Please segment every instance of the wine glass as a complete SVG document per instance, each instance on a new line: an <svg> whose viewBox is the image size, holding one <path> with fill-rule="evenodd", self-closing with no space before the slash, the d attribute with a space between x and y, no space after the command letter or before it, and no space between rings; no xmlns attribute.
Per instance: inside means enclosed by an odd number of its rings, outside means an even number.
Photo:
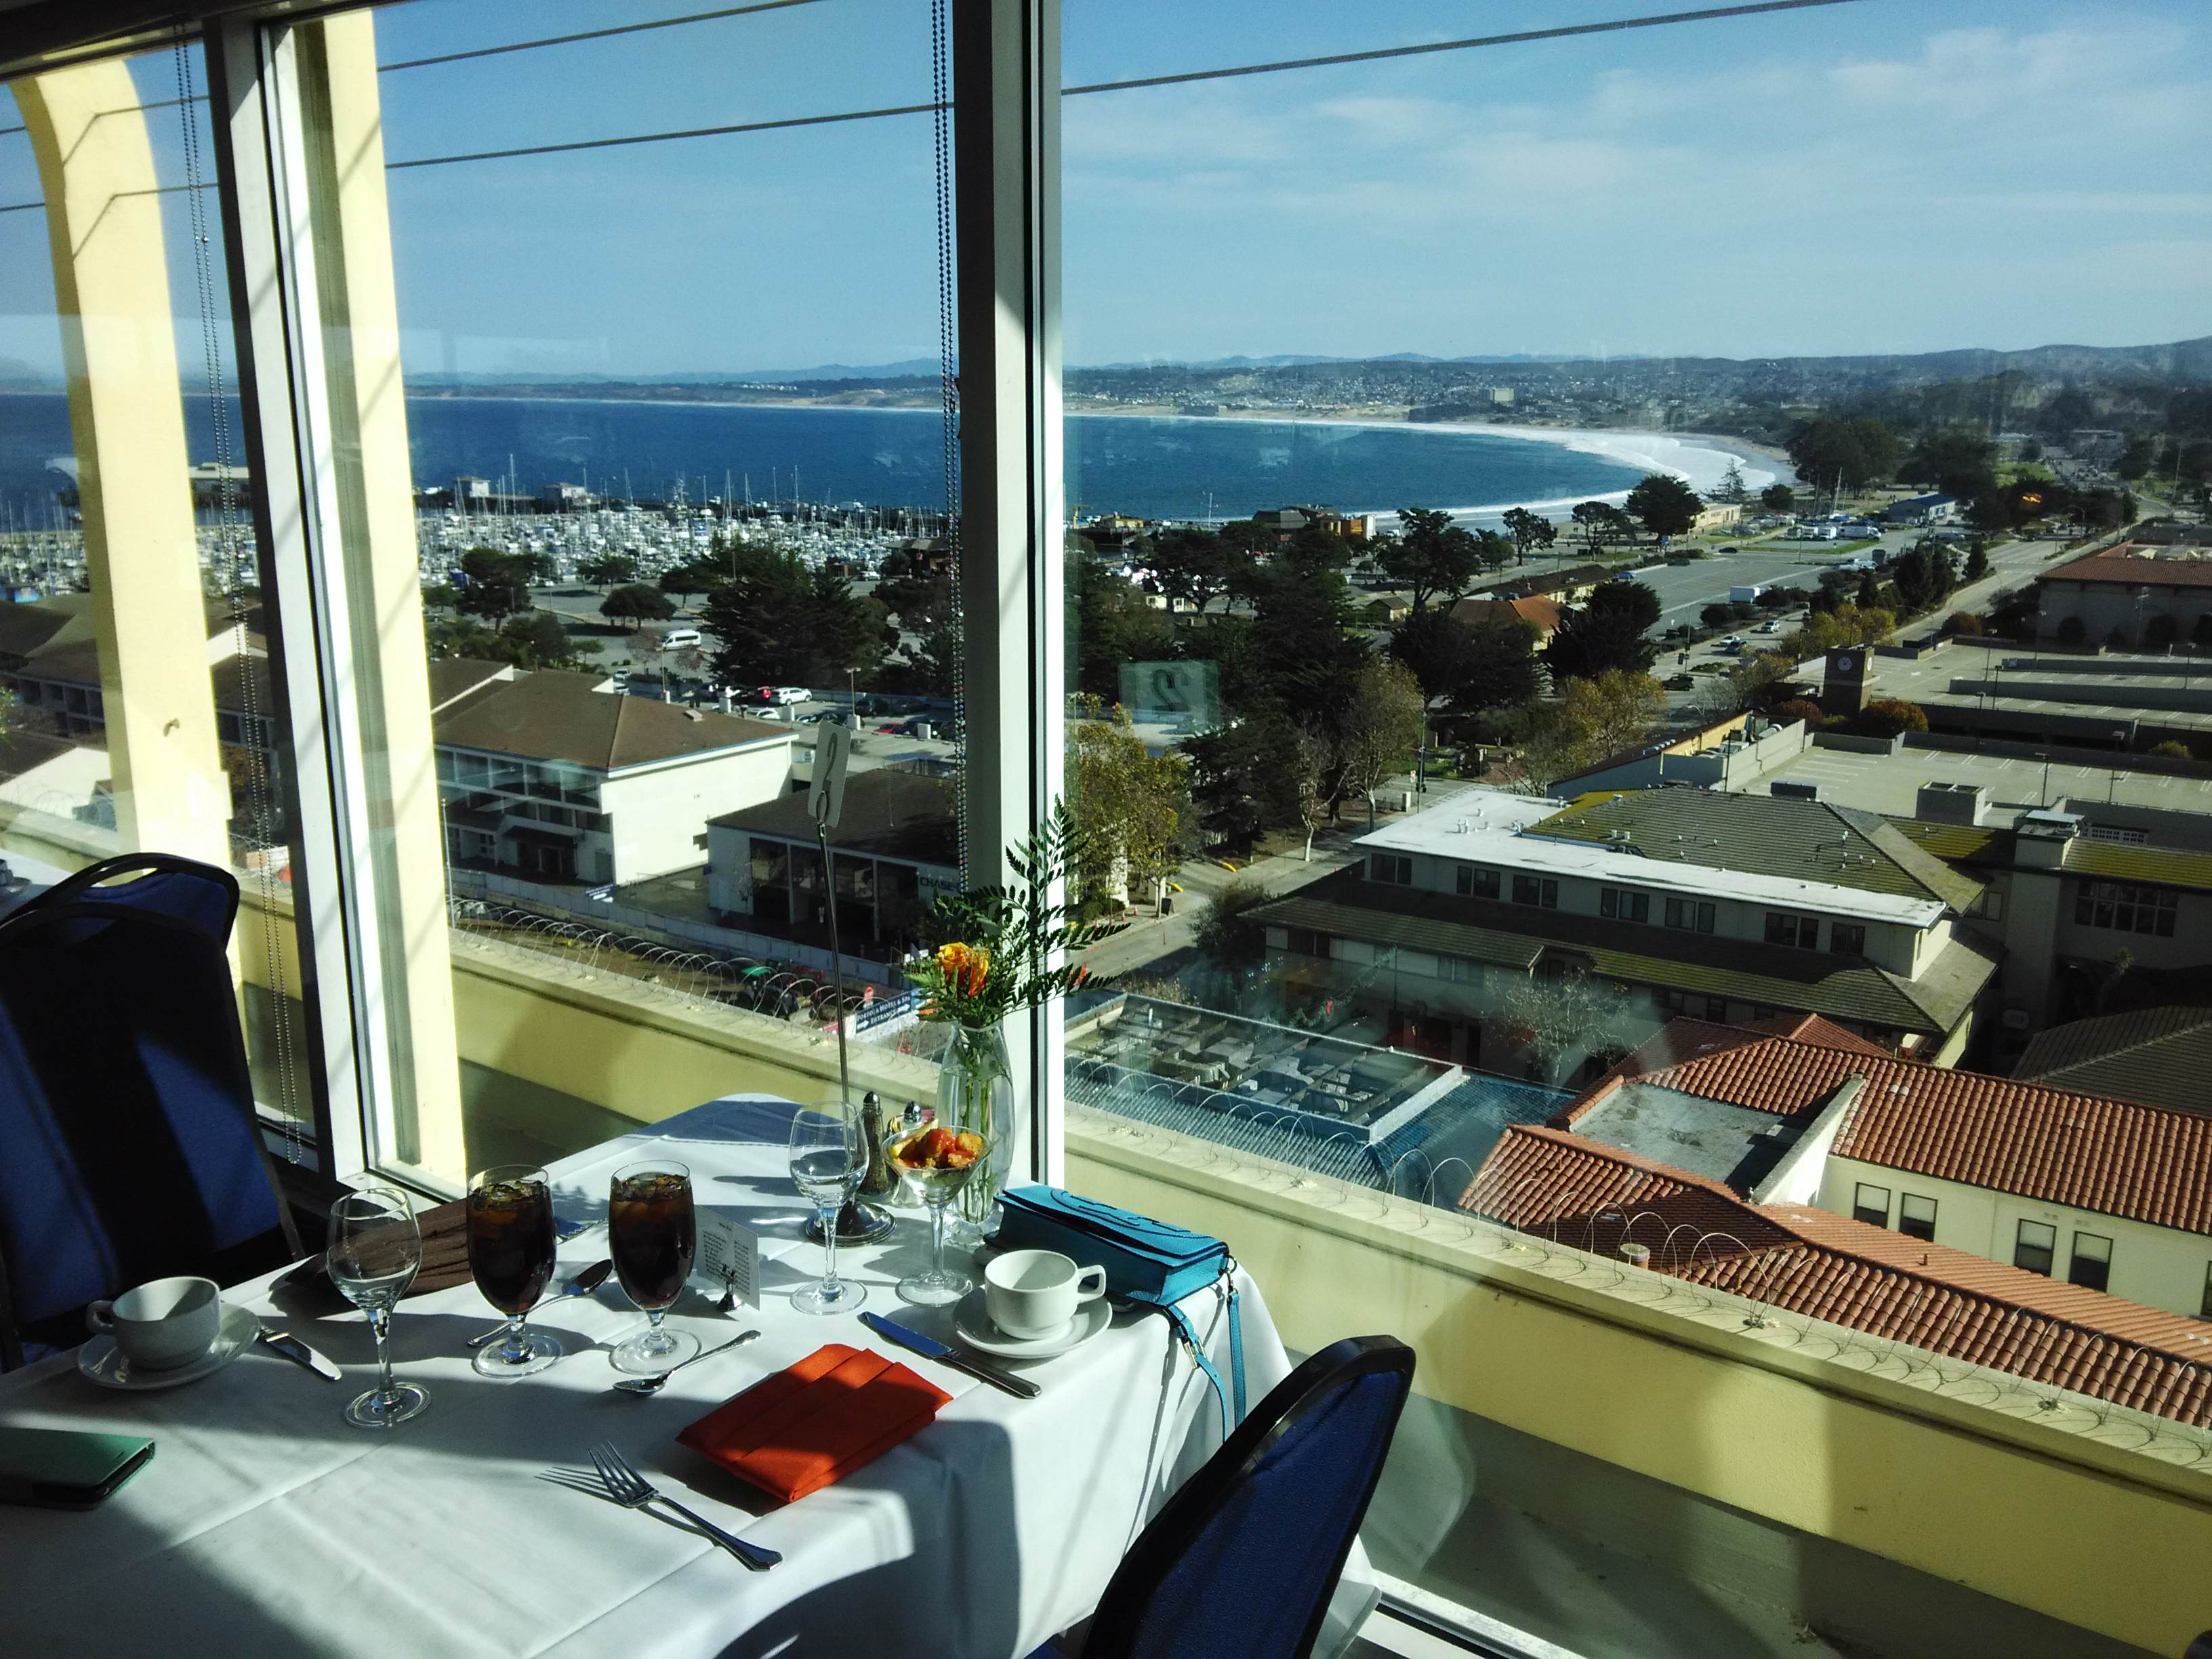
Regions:
<svg viewBox="0 0 2212 1659"><path fill-rule="evenodd" d="M380 1385L354 1399L343 1413L347 1423L360 1428L387 1428L417 1415L428 1405L428 1393L417 1384L394 1382L388 1348L388 1330L392 1310L414 1279L420 1267L422 1250L419 1228L406 1195L394 1188L370 1186L337 1200L330 1212L327 1266L331 1281L347 1298L363 1310L374 1331L380 1372Z"/></svg>
<svg viewBox="0 0 2212 1659"><path fill-rule="evenodd" d="M691 1332L665 1329L662 1321L690 1277L696 1250L696 1221L690 1170L681 1164L662 1160L625 1166L616 1170L611 1182L609 1217L610 1251L622 1289L647 1317L647 1327L616 1347L609 1356L616 1369L641 1376L663 1373L699 1353L701 1342Z"/></svg>
<svg viewBox="0 0 2212 1659"><path fill-rule="evenodd" d="M546 1369L564 1353L561 1343L549 1334L526 1330L526 1316L539 1300L556 1271L556 1240L550 1182L542 1167L501 1164L479 1173L471 1182L466 1206L468 1252L472 1277L488 1302L509 1317L508 1328L496 1342L479 1348L472 1362L477 1373L490 1376L520 1376Z"/></svg>
<svg viewBox="0 0 2212 1659"><path fill-rule="evenodd" d="M972 1277L947 1269L945 1261L948 1210L972 1175L988 1167L994 1148L988 1138L974 1131L954 1131L932 1126L919 1130L900 1140L890 1153L893 1167L915 1182L930 1213L932 1226L932 1265L927 1272L904 1278L896 1287L902 1299L921 1305L938 1306L956 1303L975 1287Z"/></svg>
<svg viewBox="0 0 2212 1659"><path fill-rule="evenodd" d="M791 1292L791 1304L802 1312L823 1316L857 1308L865 1298L865 1286L839 1279L836 1273L836 1213L853 1195L867 1167L867 1150L859 1109L847 1101L833 1100L799 1108L787 1139L790 1174L799 1192L817 1207L824 1241L825 1263L822 1279Z"/></svg>

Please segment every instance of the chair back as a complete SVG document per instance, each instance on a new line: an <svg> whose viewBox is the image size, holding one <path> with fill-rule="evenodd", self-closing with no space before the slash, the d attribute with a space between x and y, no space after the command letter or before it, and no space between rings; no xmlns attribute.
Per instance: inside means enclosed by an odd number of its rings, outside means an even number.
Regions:
<svg viewBox="0 0 2212 1659"><path fill-rule="evenodd" d="M260 1135L226 946L238 890L228 872L161 855L132 855L82 872L0 921L0 1362L18 1364L26 1334L61 1343L81 1340L82 1305L152 1278L192 1273L228 1283L296 1256L298 1239ZM141 870L137 879L104 887L101 875Z"/></svg>
<svg viewBox="0 0 2212 1659"><path fill-rule="evenodd" d="M1085 1659L1305 1659L1318 1637L1329 1601L1377 1483L1414 1372L1413 1350L1386 1335L1340 1340L1306 1360L1269 1395L1146 1528L1117 1570L1092 1617Z"/></svg>

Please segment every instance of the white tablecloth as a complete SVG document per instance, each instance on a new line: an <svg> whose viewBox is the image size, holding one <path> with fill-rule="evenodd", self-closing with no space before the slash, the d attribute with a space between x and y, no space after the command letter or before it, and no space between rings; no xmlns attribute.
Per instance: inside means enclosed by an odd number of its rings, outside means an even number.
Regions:
<svg viewBox="0 0 2212 1659"><path fill-rule="evenodd" d="M614 1283L548 1316L569 1356L536 1377L488 1381L471 1370L462 1341L498 1318L471 1285L406 1301L392 1322L397 1369L430 1390L428 1411L391 1432L349 1428L340 1408L373 1378L373 1344L359 1313L306 1319L282 1313L259 1280L230 1292L345 1366L335 1385L253 1346L213 1376L167 1391L126 1395L94 1387L65 1356L0 1379L0 1424L144 1433L158 1442L155 1458L100 1508L82 1513L0 1507L0 1653L490 1655L1019 1656L1088 1612L1138 1527L1219 1441L1211 1390L1156 1316L1127 1315L1083 1349L1025 1368L1045 1392L1026 1402L882 1342L851 1316L805 1317L783 1299L821 1263L782 1166L788 1103L755 1097L717 1101L555 1166L562 1218L601 1218L613 1167L662 1155L690 1165L698 1203L733 1208L764 1236L763 1306L721 1316L696 1285L671 1317L708 1342L757 1324L761 1339L684 1370L650 1400L616 1394L603 1350L641 1322ZM831 1341L874 1347L912 1366L955 1397L933 1425L842 1481L781 1509L673 1441L678 1429L745 1387ZM538 1478L548 1468L587 1467L586 1448L610 1437L665 1492L786 1558L757 1574L676 1521L629 1511ZM892 1286L926 1258L927 1222L906 1212L884 1246L840 1253L875 1310L922 1329L946 1330L946 1312L907 1308ZM1289 1368L1262 1298L1248 1282L1240 1297L1249 1395L1255 1404ZM1210 1291L1185 1304L1226 1376L1227 1326ZM562 1275L605 1255L603 1230L562 1244Z"/></svg>

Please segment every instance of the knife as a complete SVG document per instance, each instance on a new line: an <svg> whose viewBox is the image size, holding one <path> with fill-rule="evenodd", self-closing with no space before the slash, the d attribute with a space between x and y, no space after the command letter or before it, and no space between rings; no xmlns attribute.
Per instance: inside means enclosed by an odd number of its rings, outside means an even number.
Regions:
<svg viewBox="0 0 2212 1659"><path fill-rule="evenodd" d="M257 1339L259 1343L327 1380L338 1381L342 1379L340 1369L330 1359L298 1338L263 1327L258 1330Z"/></svg>
<svg viewBox="0 0 2212 1659"><path fill-rule="evenodd" d="M1042 1391L1038 1384L982 1362L946 1344L872 1312L862 1312L859 1316L868 1328L893 1342L1024 1399L1036 1399Z"/></svg>

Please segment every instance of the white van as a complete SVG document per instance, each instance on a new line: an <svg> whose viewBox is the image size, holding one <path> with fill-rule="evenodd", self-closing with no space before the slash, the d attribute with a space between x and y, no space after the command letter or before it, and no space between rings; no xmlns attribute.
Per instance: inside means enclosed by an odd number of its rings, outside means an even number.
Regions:
<svg viewBox="0 0 2212 1659"><path fill-rule="evenodd" d="M702 637L699 629L693 628L679 628L670 631L661 636L660 645L665 649L683 649L701 646Z"/></svg>
<svg viewBox="0 0 2212 1659"><path fill-rule="evenodd" d="M789 706L806 702L811 699L811 694L807 687L784 685L772 688L773 701L781 705Z"/></svg>

